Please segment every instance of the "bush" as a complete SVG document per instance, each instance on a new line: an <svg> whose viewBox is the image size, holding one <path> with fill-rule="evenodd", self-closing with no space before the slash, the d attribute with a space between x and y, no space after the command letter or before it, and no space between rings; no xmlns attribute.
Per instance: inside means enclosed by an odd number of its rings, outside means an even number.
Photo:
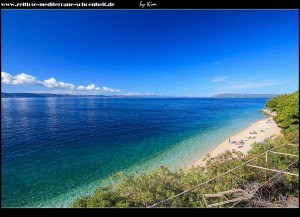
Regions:
<svg viewBox="0 0 300 217"><path fill-rule="evenodd" d="M266 102L266 106L270 109L274 110L277 114L278 115L274 117L275 122L281 127L283 132L285 133L287 132L291 132L299 129L299 91L297 91L291 94L283 94L276 97L270 99Z"/></svg>
<svg viewBox="0 0 300 217"><path fill-rule="evenodd" d="M115 180L114 184L104 187L99 187L93 195L80 198L74 201L71 207L146 207L182 192L225 172L258 155L270 149L288 143L299 131L280 136L275 139L267 139L264 144L260 143L254 143L252 148L246 156L240 152L235 151L231 152L227 151L213 159L207 161L206 168L200 167L193 167L188 170L179 169L174 171L162 166L151 171L146 171L132 174L118 173L112 178ZM242 188L247 185L254 183L263 183L266 177L271 178L275 173L267 173L263 170L247 167L242 167L233 172L223 176L198 188L158 206L161 207L206 207L202 198L202 193L215 193L236 188ZM279 193L285 195L287 194L292 195L299 194L299 181L298 177L284 176L283 181L276 185L276 191L267 190L272 194L273 201L278 201ZM250 163L256 165L279 169L285 169L287 165L294 161L293 157L271 154L270 153L267 164L265 161L264 156ZM280 151L292 154L299 154L298 147L286 146L278 149ZM291 172L298 172L299 165L297 164L290 169ZM239 206L247 206L248 202L244 202ZM296 143L294 138L293 142L298 144L299 136Z"/></svg>

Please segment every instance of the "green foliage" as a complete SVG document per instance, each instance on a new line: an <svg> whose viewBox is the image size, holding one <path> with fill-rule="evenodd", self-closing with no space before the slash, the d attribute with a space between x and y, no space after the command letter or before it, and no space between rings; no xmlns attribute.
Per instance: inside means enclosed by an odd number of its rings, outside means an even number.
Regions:
<svg viewBox="0 0 300 217"><path fill-rule="evenodd" d="M278 104L278 100L280 96L275 96L277 97L274 97L270 99L266 102L266 106L270 109L274 111L276 111L277 106Z"/></svg>
<svg viewBox="0 0 300 217"><path fill-rule="evenodd" d="M278 115L274 117L275 122L282 128L284 133L289 132L295 131L295 130L299 129L299 91L297 91L291 94L283 94L276 97L270 99L266 102L266 106L270 109L274 110L277 114Z"/></svg>
<svg viewBox="0 0 300 217"><path fill-rule="evenodd" d="M112 178L115 180L114 184L103 187L99 187L93 195L80 198L73 202L72 207L146 207L173 196L217 176L270 149L284 144L291 143L299 144L298 131L281 136L274 139L268 139L263 143L255 143L247 156L240 152L234 151L221 154L215 158L209 158L205 167L193 167L188 170L184 170L180 169L173 171L163 166L150 171L132 174L118 173ZM219 178L189 192L158 206L159 207L205 207L202 194L210 194L237 188L242 188L247 185L254 183L261 183L265 182L265 178L271 178L275 173L244 166ZM268 190L269 194L268 197L274 201L278 201L278 193L285 195L299 195L299 178L286 175L283 181L276 185L276 188L272 188ZM269 154L267 163L264 156L263 156L250 163L252 164L277 169L286 169L284 168L296 159L292 157L274 154ZM298 147L286 146L277 149L277 151L293 154L299 154ZM299 173L298 165L289 168L289 172ZM220 202L221 198L216 198L212 202ZM247 202L243 202L239 206L247 206Z"/></svg>

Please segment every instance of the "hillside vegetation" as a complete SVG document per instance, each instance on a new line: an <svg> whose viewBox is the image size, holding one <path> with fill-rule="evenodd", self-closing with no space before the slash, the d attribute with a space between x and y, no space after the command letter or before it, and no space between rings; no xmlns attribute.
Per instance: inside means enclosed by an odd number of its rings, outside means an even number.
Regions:
<svg viewBox="0 0 300 217"><path fill-rule="evenodd" d="M299 91L297 91L291 94L283 94L270 99L267 101L266 106L277 113L277 116L274 117L275 122L282 128L283 132L289 132L300 129L299 128Z"/></svg>
<svg viewBox="0 0 300 217"><path fill-rule="evenodd" d="M294 144L299 145L299 133L298 104L298 91L292 94L287 94L272 98L267 103L267 108L274 109L277 113L276 120L284 130L284 135L267 139L262 143L256 143L252 145L252 148L246 156L243 153L234 151L232 152L227 151L213 159L208 156L206 167L194 167L188 170L178 169L174 171L162 166L151 171L146 171L132 174L118 173L112 178L115 182L98 188L94 194L90 196L85 196L77 199L73 202L72 207L146 207L171 197L219 175L241 164L266 151L284 144ZM211 194L238 188L251 191L256 186L260 186L275 175L276 172L268 171L250 167L244 166L187 193L166 202L158 205L158 207L206 207L201 195L206 194ZM292 199L297 201L299 197L299 177L285 174L277 177L277 179L259 189L251 200L244 200L234 205L237 207L289 207ZM299 158L290 156L275 154L269 154L267 163L264 156L255 159L251 164L278 170L286 170L291 173L299 173L299 162L293 163ZM275 151L299 155L299 148L296 146L282 146ZM212 203L220 202L221 198L216 198ZM234 204L227 204L219 207L229 207ZM288 169L287 165L291 165Z"/></svg>

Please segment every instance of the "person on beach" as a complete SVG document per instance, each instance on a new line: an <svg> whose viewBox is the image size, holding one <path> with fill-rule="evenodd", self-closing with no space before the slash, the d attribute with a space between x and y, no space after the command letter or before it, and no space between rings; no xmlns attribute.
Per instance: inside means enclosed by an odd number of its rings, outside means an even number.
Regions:
<svg viewBox="0 0 300 217"><path fill-rule="evenodd" d="M230 137L229 139L229 144L230 142Z"/></svg>

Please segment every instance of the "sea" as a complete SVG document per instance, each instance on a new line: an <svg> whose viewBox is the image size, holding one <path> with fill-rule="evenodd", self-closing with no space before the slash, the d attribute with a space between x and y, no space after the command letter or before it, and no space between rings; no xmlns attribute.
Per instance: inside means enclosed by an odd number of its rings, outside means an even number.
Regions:
<svg viewBox="0 0 300 217"><path fill-rule="evenodd" d="M118 172L132 173L154 168L161 165L166 165L172 169L183 168L195 162L212 150L219 144L257 120L267 117L258 110L265 107L266 98L162 98L72 97L52 98L1 98L1 207L69 207L77 197L92 194L97 187L110 180L112 176Z"/></svg>

